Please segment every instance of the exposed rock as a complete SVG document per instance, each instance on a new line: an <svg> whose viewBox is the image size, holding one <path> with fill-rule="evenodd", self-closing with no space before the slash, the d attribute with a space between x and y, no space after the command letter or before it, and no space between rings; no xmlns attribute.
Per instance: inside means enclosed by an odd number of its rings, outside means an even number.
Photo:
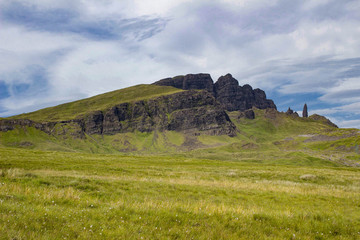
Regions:
<svg viewBox="0 0 360 240"><path fill-rule="evenodd" d="M226 134L231 136L235 135L236 128L224 110L219 105L212 95L206 91L197 91L191 90L189 91L176 93L171 95L163 96L153 99L136 102L131 104L127 103L121 104L112 108L104 113L103 123L95 122L95 119L102 119L98 116L94 117L87 117L94 120L93 124L88 122L85 126L85 131L90 133L94 131L92 126L98 125L102 126L102 134L114 134L120 132L128 132L136 130L143 132L148 132L156 130L162 131L166 130L185 131L200 131L212 135L219 135Z"/></svg>
<svg viewBox="0 0 360 240"><path fill-rule="evenodd" d="M14 129L14 126L12 125L6 124L6 123L2 121L1 123L0 121L1 126L0 124L0 131L5 132L9 131Z"/></svg>
<svg viewBox="0 0 360 240"><path fill-rule="evenodd" d="M103 123L104 117L102 112L101 111L97 111L90 115L85 117L85 121L84 128L85 128L87 133L90 134L102 134L103 130Z"/></svg>
<svg viewBox="0 0 360 240"><path fill-rule="evenodd" d="M259 89L253 90L251 86L247 84L241 87L238 82L231 74L229 74L220 77L214 86L214 94L217 100L223 105L226 110L231 111L235 111L237 110L244 111L253 107L260 109L272 108L276 109L276 107L272 100L266 99L265 92Z"/></svg>
<svg viewBox="0 0 360 240"><path fill-rule="evenodd" d="M225 135L235 136L235 129L232 125L229 118L226 113L225 115L223 110L218 109L210 107L201 107L197 108L193 108L185 109L181 111L175 111L172 115L168 125L168 130L184 130L188 131L190 130L199 131L203 131L211 135L220 135L227 134Z"/></svg>
<svg viewBox="0 0 360 240"><path fill-rule="evenodd" d="M167 86L171 86L182 89L186 90L195 89L206 90L212 93L213 91L213 81L210 75L211 74L207 74L201 73L199 74L190 74L183 76L177 76L172 78L168 78L160 80L154 83L156 85Z"/></svg>
<svg viewBox="0 0 360 240"><path fill-rule="evenodd" d="M225 109L229 111L235 111L237 110L244 111L253 107L260 109L275 108L276 110L276 106L272 100L266 99L266 93L258 88L253 90L251 86L247 84L241 87L236 79L230 74L220 77L216 83L214 84L209 74L190 74L185 76L176 76L178 77L164 79L156 82L153 84L165 86L171 86L185 90L194 89L203 89L208 91L215 96L216 100L220 102Z"/></svg>
<svg viewBox="0 0 360 240"><path fill-rule="evenodd" d="M0 121L0 131L6 132L7 131L14 130L15 128L15 126L26 127L33 127L40 130L45 132L49 134L51 133L51 129L55 126L56 123L39 123L26 119L3 119L1 120Z"/></svg>
<svg viewBox="0 0 360 240"><path fill-rule="evenodd" d="M286 114L290 115L294 113L294 111L289 107L287 111L286 110Z"/></svg>
<svg viewBox="0 0 360 240"><path fill-rule="evenodd" d="M293 111L290 107L289 107L287 111L286 110L286 114L294 117L299 117L298 113Z"/></svg>
<svg viewBox="0 0 360 240"><path fill-rule="evenodd" d="M302 117L307 118L308 116L308 111L307 104L305 103L303 108Z"/></svg>
<svg viewBox="0 0 360 240"><path fill-rule="evenodd" d="M241 112L240 113L238 117L239 118L255 119L255 114L253 110L251 109Z"/></svg>
<svg viewBox="0 0 360 240"><path fill-rule="evenodd" d="M55 124L53 128L51 130L51 134L59 136L61 136L66 139L67 138L71 137L74 139L79 138L83 138L85 137L83 119L76 119L74 120L57 122L53 123Z"/></svg>

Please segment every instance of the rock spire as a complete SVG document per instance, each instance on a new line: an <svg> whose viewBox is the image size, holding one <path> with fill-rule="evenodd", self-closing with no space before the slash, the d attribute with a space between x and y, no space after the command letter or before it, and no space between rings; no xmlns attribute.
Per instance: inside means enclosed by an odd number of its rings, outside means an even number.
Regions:
<svg viewBox="0 0 360 240"><path fill-rule="evenodd" d="M308 113L307 104L305 103L303 108L302 117L307 118L308 117Z"/></svg>

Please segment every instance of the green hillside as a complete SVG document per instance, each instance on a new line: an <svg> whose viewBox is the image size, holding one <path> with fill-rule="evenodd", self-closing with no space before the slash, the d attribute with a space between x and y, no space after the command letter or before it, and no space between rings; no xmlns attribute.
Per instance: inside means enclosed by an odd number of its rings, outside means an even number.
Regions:
<svg viewBox="0 0 360 240"><path fill-rule="evenodd" d="M0 239L321 239L358 239L360 235L360 187L360 134L358 129L340 129L335 127L323 117L315 115L308 118L300 118L270 109L262 110L254 109L255 119L240 118L239 111L228 112L231 121L237 128L236 136L206 134L202 132L156 130L149 132L132 131L110 135L79 133L79 126L72 122L56 123L48 133L37 129L34 125L18 124L11 130L0 131L0 218ZM119 103L151 98L180 91L174 88L149 85L139 85L86 99L13 117L15 119L27 118L38 122L69 120L96 110L105 110Z"/></svg>
<svg viewBox="0 0 360 240"><path fill-rule="evenodd" d="M97 110L106 110L120 103L137 101L174 93L182 91L181 89L166 86L162 86L141 84L139 85L114 91L102 94L92 97L60 105L39 110L34 112L18 115L10 118L13 119L29 119L34 121L43 122L58 121L71 120Z"/></svg>

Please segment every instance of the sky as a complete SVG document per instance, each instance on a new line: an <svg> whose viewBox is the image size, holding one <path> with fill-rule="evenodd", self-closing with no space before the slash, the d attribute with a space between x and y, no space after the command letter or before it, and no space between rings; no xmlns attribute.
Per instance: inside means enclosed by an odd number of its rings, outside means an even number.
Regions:
<svg viewBox="0 0 360 240"><path fill-rule="evenodd" d="M279 111L285 111L289 107L301 114L303 105L307 103L310 115L315 113L326 116L340 127L360 127L360 0L170 0L35 0L0 0L0 116L5 117L88 97L137 84L150 83L164 78L191 73L210 73L214 81L229 72L239 81L240 85L249 84L253 87L265 90L268 98L273 99Z"/></svg>

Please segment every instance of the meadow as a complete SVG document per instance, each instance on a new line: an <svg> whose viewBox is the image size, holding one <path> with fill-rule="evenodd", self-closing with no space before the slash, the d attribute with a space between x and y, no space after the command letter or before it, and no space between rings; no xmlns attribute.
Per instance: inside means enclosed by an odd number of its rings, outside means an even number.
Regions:
<svg viewBox="0 0 360 240"><path fill-rule="evenodd" d="M322 161L317 161L316 165L296 164L296 155L285 163L281 161L258 161L261 155L248 154L247 161L241 161L241 157L232 159L230 154L226 159L215 159L197 158L192 155L123 155L72 153L0 147L0 239L252 239L360 239L360 169Z"/></svg>

